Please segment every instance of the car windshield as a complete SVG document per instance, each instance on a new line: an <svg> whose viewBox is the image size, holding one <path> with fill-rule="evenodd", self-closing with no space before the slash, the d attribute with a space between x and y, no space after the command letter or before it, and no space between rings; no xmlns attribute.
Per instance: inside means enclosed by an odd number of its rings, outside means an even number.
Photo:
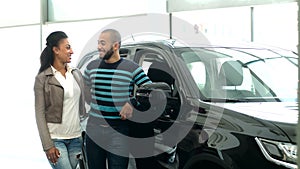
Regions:
<svg viewBox="0 0 300 169"><path fill-rule="evenodd" d="M271 102L269 101L293 102L297 101L297 79L298 75L297 54L287 51L271 49L251 48L216 47L203 47L201 48L176 48L175 53L184 61L194 80L204 100L211 101L224 101L241 102L247 101Z"/></svg>

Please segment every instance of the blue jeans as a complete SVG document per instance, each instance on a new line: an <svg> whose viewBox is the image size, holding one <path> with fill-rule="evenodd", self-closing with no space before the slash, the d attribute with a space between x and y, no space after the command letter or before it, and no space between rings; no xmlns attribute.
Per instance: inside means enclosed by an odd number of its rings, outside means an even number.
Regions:
<svg viewBox="0 0 300 169"><path fill-rule="evenodd" d="M66 139L53 139L55 147L60 151L60 156L57 163L55 165L49 161L53 169L76 169L78 162L77 155L81 153L82 141L81 136L80 138Z"/></svg>
<svg viewBox="0 0 300 169"><path fill-rule="evenodd" d="M106 169L106 160L108 163L107 165L109 169L127 169L129 160L129 144L127 139L123 137L120 137L120 133L128 136L129 131L129 127L125 125L118 126L113 129L110 127L104 127L97 125L87 125L87 133L85 141L86 145L86 151L88 166L89 169Z"/></svg>

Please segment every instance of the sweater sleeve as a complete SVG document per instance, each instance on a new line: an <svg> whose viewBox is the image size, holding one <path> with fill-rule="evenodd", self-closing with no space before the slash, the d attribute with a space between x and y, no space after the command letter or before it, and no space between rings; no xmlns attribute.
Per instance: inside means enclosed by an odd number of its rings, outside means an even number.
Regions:
<svg viewBox="0 0 300 169"><path fill-rule="evenodd" d="M138 67L133 73L133 77L134 81L137 86L140 86L144 84L152 83L148 76L145 73L141 67Z"/></svg>

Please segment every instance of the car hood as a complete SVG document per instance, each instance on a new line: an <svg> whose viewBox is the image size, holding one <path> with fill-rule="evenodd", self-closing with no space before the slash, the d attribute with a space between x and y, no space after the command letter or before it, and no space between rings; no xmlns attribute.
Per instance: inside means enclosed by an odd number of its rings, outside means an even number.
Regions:
<svg viewBox="0 0 300 169"><path fill-rule="evenodd" d="M222 105L217 106L221 106L225 109L233 112L242 114L251 117L256 118L254 119L259 120L262 122L269 122L279 129L284 133L281 134L286 134L290 140L294 143L296 143L296 126L298 122L298 104L295 102L249 102L245 103L222 103Z"/></svg>
<svg viewBox="0 0 300 169"><path fill-rule="evenodd" d="M248 102L246 103L224 103L223 106L226 109L241 113L250 116L264 120L267 120L272 122L279 123L297 124L298 120L298 107L297 103L293 102L262 102L254 103Z"/></svg>

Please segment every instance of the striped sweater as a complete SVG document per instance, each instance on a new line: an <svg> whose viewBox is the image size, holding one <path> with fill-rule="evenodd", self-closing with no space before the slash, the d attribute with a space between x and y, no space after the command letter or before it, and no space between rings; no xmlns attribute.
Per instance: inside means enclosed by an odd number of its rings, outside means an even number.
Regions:
<svg viewBox="0 0 300 169"><path fill-rule="evenodd" d="M90 104L91 109L89 113L91 117L103 119L120 119L119 113L125 103L128 102L130 103L130 99L132 95L134 86L135 85L139 86L146 83L151 83L151 80L146 75L140 66L134 62L121 58L118 62L112 63L107 63L101 59L94 60L89 63L86 68L83 75L86 85L91 88L91 94L92 100Z"/></svg>

